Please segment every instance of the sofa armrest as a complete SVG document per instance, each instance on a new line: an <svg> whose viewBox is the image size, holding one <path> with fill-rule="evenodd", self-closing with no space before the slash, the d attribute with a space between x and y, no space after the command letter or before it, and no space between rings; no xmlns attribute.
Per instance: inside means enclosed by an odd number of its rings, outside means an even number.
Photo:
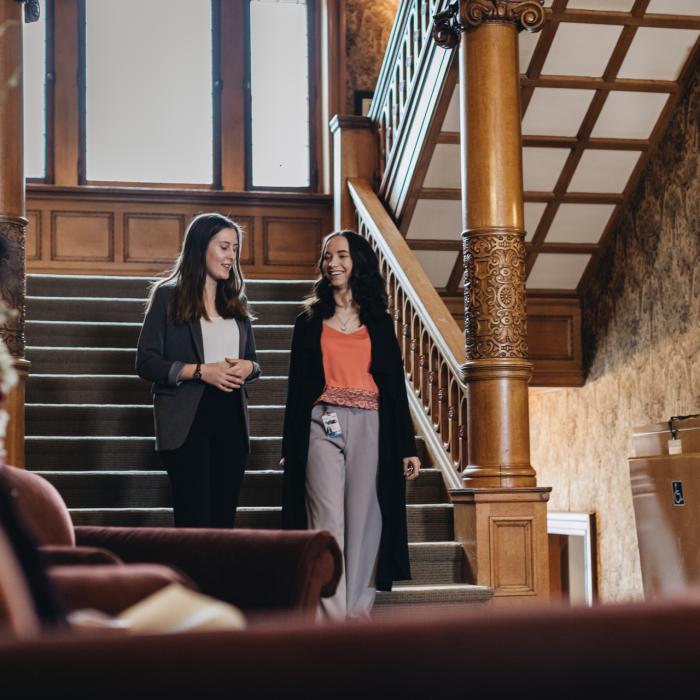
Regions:
<svg viewBox="0 0 700 700"><path fill-rule="evenodd" d="M339 548L333 537L327 531L299 531L149 528L99 527L79 526L75 528L77 544L86 546L103 547L113 552L125 562L151 562L173 566L193 579L201 592L233 604L245 611L266 610L295 610L310 614L314 613L321 598L334 593L342 571L342 560Z"/></svg>
<svg viewBox="0 0 700 700"><path fill-rule="evenodd" d="M64 545L41 545L39 550L47 566L81 565L96 564L112 564L117 565L123 563L116 555L106 549L94 547L87 547Z"/></svg>
<svg viewBox="0 0 700 700"><path fill-rule="evenodd" d="M66 566L53 566L48 569L48 574L57 589L69 611L80 609L94 609L109 615L115 615L168 585L176 583L192 588L197 588L187 577L166 566L149 564L109 565L92 564L88 565L73 565Z"/></svg>

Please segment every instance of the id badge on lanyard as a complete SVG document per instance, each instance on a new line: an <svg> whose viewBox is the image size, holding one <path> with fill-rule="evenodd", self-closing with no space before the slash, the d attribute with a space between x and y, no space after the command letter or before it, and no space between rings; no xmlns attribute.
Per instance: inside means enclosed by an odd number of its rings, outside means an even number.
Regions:
<svg viewBox="0 0 700 700"><path fill-rule="evenodd" d="M338 437L342 436L342 432L336 411L334 412L327 412L322 415L322 420L325 432L328 437Z"/></svg>

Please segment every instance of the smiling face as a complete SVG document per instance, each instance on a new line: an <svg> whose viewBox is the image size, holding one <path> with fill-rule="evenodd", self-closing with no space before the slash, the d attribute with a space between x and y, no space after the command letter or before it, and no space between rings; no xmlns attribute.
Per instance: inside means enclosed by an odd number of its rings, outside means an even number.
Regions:
<svg viewBox="0 0 700 700"><path fill-rule="evenodd" d="M222 229L210 239L207 247L205 260L207 276L215 281L228 279L235 264L239 244L237 230L230 228Z"/></svg>
<svg viewBox="0 0 700 700"><path fill-rule="evenodd" d="M353 262L350 254L348 241L345 236L339 235L333 237L328 243L324 253L321 267L323 275L328 279L333 288L340 290L347 289L353 268Z"/></svg>

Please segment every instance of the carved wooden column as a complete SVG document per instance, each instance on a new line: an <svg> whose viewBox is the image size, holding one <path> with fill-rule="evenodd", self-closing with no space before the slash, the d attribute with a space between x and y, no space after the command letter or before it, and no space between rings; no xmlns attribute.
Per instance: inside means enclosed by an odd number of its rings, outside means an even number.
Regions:
<svg viewBox="0 0 700 700"><path fill-rule="evenodd" d="M10 308L17 312L0 330L0 335L11 353L19 376L19 382L4 401L10 417L5 440L8 463L24 467L24 403L26 376L29 364L24 357L25 253L25 229L27 222L25 216L23 130L22 33L23 5L16 0L0 0L0 247L0 296ZM34 1L26 5L26 16L29 21L38 17L38 3Z"/></svg>
<svg viewBox="0 0 700 700"><path fill-rule="evenodd" d="M333 136L333 182L334 204L334 230L349 229L354 230L357 226L355 209L347 187L347 180L353 178L361 178L373 182L377 165L377 153L375 136L371 120L367 117L347 115L335 115L330 123L330 129Z"/></svg>
<svg viewBox="0 0 700 700"><path fill-rule="evenodd" d="M548 562L546 511L549 488L537 488L535 471L530 464L528 400L528 384L533 372L526 341L525 270L521 119L518 56L518 31L538 31L545 19L542 0L460 0L435 18L434 38L441 46L459 50L460 79L463 246L465 270L465 316L466 360L463 369L468 395L467 428L468 463L463 472L464 489L450 492L455 506L455 529L464 545L477 582L494 587L496 604L548 597Z"/></svg>

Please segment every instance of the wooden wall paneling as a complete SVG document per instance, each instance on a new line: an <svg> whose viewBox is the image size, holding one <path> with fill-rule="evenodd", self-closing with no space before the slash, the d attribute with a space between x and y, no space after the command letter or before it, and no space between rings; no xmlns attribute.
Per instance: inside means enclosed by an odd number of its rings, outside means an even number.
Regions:
<svg viewBox="0 0 700 700"><path fill-rule="evenodd" d="M41 251L42 247L42 212L39 210L27 210L26 215L27 221L25 247L25 261L31 261L40 260L42 255Z"/></svg>
<svg viewBox="0 0 700 700"><path fill-rule="evenodd" d="M245 189L246 128L245 107L245 54L246 46L242 34L245 22L244 3L240 1L222 0L220 7L220 66L223 85L220 102L221 116L220 122L221 134L221 185L224 190L241 191Z"/></svg>
<svg viewBox="0 0 700 700"><path fill-rule="evenodd" d="M289 266L294 264L312 267L318 260L322 235L322 219L293 219L284 217L263 217L262 231L263 243L263 263L267 266Z"/></svg>
<svg viewBox="0 0 700 700"><path fill-rule="evenodd" d="M179 253L184 235L185 225L185 217L182 215L127 212L123 216L123 262L153 262L171 265Z"/></svg>
<svg viewBox="0 0 700 700"><path fill-rule="evenodd" d="M79 8L80 0L61 0L55 4L53 40L54 58L53 103L53 144L54 180L55 184L69 186L79 183L78 167L80 148L78 58L79 32Z"/></svg>
<svg viewBox="0 0 700 700"><path fill-rule="evenodd" d="M114 227L115 217L112 212L98 211L62 211L52 213L51 220L51 249L50 253L52 261L91 262L115 262Z"/></svg>

